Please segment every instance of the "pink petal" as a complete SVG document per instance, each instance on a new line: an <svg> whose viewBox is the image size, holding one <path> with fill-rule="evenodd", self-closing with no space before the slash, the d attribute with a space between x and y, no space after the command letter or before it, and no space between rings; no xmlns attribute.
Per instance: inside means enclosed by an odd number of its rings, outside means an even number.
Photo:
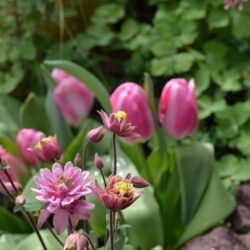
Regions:
<svg viewBox="0 0 250 250"><path fill-rule="evenodd" d="M60 235L61 234L62 234L67 227L68 225L69 219L69 215L67 211L63 209L59 209L55 214L53 219L53 223L56 233Z"/></svg>
<svg viewBox="0 0 250 250"><path fill-rule="evenodd" d="M50 214L47 209L42 209L39 216L38 220L37 227L40 229L45 222L48 218L50 215Z"/></svg>

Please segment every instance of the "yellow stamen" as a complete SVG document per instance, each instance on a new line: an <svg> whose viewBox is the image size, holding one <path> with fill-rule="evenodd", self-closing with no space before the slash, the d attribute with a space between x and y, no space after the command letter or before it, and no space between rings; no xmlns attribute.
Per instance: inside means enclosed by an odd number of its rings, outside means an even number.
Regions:
<svg viewBox="0 0 250 250"><path fill-rule="evenodd" d="M115 190L123 195L125 194L129 194L133 192L133 188L132 184L122 181L118 182L115 185Z"/></svg>
<svg viewBox="0 0 250 250"><path fill-rule="evenodd" d="M114 112L115 117L120 120L123 121L121 120L126 120L127 116L127 113L123 111L119 111L115 113Z"/></svg>

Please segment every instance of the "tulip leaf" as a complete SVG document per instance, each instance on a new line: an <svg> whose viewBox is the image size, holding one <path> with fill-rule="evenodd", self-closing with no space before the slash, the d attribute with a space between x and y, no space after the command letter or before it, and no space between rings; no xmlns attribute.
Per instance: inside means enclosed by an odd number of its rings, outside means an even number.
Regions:
<svg viewBox="0 0 250 250"><path fill-rule="evenodd" d="M33 128L43 132L46 134L50 134L51 132L51 127L48 115L47 115L44 104L41 98L37 97L34 93L30 93L21 107L20 112L20 119L22 127L27 128Z"/></svg>
<svg viewBox="0 0 250 250"><path fill-rule="evenodd" d="M47 61L45 62L47 65L59 68L63 70L77 78L87 86L95 95L98 100L106 111L106 112L110 113L111 111L111 107L109 101L109 95L106 89L103 84L102 84L98 78L84 68L74 63L69 61L59 60L55 60L53 61Z"/></svg>
<svg viewBox="0 0 250 250"><path fill-rule="evenodd" d="M179 146L176 149L176 153L177 167L179 175L181 188L182 210L182 217L184 225L189 223L197 207L204 192L210 177L212 168L214 162L213 149L211 144L194 143L194 144Z"/></svg>
<svg viewBox="0 0 250 250"><path fill-rule="evenodd" d="M70 143L73 138L73 135L71 130L69 126L63 117L59 109L53 100L53 91L55 86L55 82L50 75L48 71L45 67L42 67L43 74L47 84L48 88L47 94L45 102L45 107L47 111L48 115L50 119L53 131L57 136L59 143L63 150L67 149L66 148Z"/></svg>
<svg viewBox="0 0 250 250"><path fill-rule="evenodd" d="M197 211L189 224L180 238L177 245L179 246L181 245L193 237L198 235L212 227L218 224L230 214L234 210L235 206L235 201L230 194L226 191L221 182L215 171L214 171L211 177L206 191L201 201Z"/></svg>

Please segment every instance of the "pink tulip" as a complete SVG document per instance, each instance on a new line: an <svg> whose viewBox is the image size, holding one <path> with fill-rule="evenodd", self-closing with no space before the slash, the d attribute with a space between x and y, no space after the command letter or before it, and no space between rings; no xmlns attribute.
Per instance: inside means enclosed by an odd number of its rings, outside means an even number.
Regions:
<svg viewBox="0 0 250 250"><path fill-rule="evenodd" d="M59 83L63 80L72 76L70 75L64 71L58 68L55 68L52 72L52 74L51 74L53 78L58 82L56 83Z"/></svg>
<svg viewBox="0 0 250 250"><path fill-rule="evenodd" d="M8 152L0 145L0 157L1 159L7 166L13 174L14 180L22 181L23 180L27 177L28 173L27 169L23 161L17 156Z"/></svg>
<svg viewBox="0 0 250 250"><path fill-rule="evenodd" d="M194 87L194 81L190 80L188 84L185 79L177 78L169 81L165 86L161 94L158 113L160 122L167 132L173 137L177 139L180 139L192 134L196 129L198 125L198 110L195 96Z"/></svg>
<svg viewBox="0 0 250 250"><path fill-rule="evenodd" d="M34 144L38 143L41 139L41 138L45 136L42 132L36 130L31 128L24 128L26 129L21 129L18 133L16 137L16 142L22 153L22 154L26 160L27 160L30 165L35 166L37 162L37 159L35 153L27 149Z"/></svg>
<svg viewBox="0 0 250 250"><path fill-rule="evenodd" d="M53 96L55 102L59 107L65 119L72 125L77 126L87 117L93 105L94 100L94 96L92 92L82 83L77 79L69 75L64 72L54 72L54 70L52 74L59 84L56 87Z"/></svg>
<svg viewBox="0 0 250 250"><path fill-rule="evenodd" d="M134 132L140 135L136 138L143 142L147 140L153 134L154 130L154 124L152 115L151 111L149 107L148 98L145 92L142 87L134 83L128 82L119 86L112 94L110 100L113 113L121 110L127 113L127 122L132 124L135 128ZM136 141L136 139L128 137L124 139L128 142L132 143Z"/></svg>

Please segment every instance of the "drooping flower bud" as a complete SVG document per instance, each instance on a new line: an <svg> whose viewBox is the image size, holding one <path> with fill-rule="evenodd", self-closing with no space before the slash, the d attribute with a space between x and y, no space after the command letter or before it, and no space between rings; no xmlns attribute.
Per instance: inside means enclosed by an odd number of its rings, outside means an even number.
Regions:
<svg viewBox="0 0 250 250"><path fill-rule="evenodd" d="M75 126L79 126L83 120L87 117L93 105L94 100L94 96L92 92L81 82L77 79L71 76L60 81L56 87L53 96L55 102L59 107L63 115L67 122ZM57 79L61 79L61 75L60 77Z"/></svg>
<svg viewBox="0 0 250 250"><path fill-rule="evenodd" d="M56 136L51 136L43 138L38 142L38 143L28 149L35 153L36 157L41 161L47 163L52 163L56 160L59 160L61 155L61 150L59 144L58 144Z"/></svg>
<svg viewBox="0 0 250 250"><path fill-rule="evenodd" d="M131 182L135 188L144 188L149 186L149 183L144 179L140 177L136 176L135 176L131 178Z"/></svg>
<svg viewBox="0 0 250 250"><path fill-rule="evenodd" d="M87 135L88 140L92 143L98 143L103 139L105 131L105 129L101 126L102 127L95 128L89 131Z"/></svg>
<svg viewBox="0 0 250 250"><path fill-rule="evenodd" d="M25 205L26 201L26 198L22 195L18 195L15 199L16 206L17 205L21 206Z"/></svg>
<svg viewBox="0 0 250 250"><path fill-rule="evenodd" d="M95 153L94 163L95 163L96 168L101 169L104 167L104 164L101 158L98 153Z"/></svg>
<svg viewBox="0 0 250 250"><path fill-rule="evenodd" d="M110 100L113 112L118 112L116 111L122 110L126 112L127 116L126 121L130 123L135 127L134 132L138 134L138 138L125 137L125 141L132 143L136 141L136 140L145 141L153 134L154 128L154 123L151 111L149 105L148 98L143 88L135 83L128 82L120 85L111 95Z"/></svg>
<svg viewBox="0 0 250 250"><path fill-rule="evenodd" d="M194 89L194 81L190 80L188 84L185 79L177 78L171 80L167 82L161 94L158 113L160 122L169 135L177 139L180 139L192 134L196 129L198 125L198 111Z"/></svg>
<svg viewBox="0 0 250 250"><path fill-rule="evenodd" d="M21 151L23 156L27 161L30 165L35 166L37 162L37 160L36 155L31 151L27 149L34 144L38 143L41 139L41 138L45 136L42 132L36 130L31 128L24 128L26 129L21 129L17 134L16 138L16 142L18 146Z"/></svg>
<svg viewBox="0 0 250 250"><path fill-rule="evenodd" d="M80 153L77 153L74 158L74 161L73 162L75 166L79 166L81 162L81 157Z"/></svg>
<svg viewBox="0 0 250 250"><path fill-rule="evenodd" d="M85 236L79 233L71 233L67 238L65 242L64 249L65 250L83 250L85 245L86 245L87 241Z"/></svg>

